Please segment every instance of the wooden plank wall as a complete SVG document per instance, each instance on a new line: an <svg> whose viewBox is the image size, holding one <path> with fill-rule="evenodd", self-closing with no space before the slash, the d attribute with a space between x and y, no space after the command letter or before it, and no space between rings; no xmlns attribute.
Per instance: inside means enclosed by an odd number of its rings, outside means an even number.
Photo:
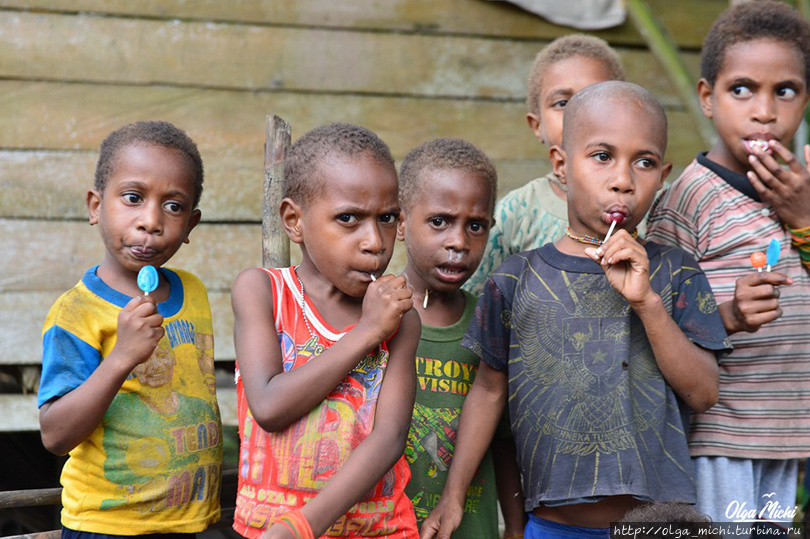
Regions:
<svg viewBox="0 0 810 539"><path fill-rule="evenodd" d="M259 264L264 116L277 113L293 125L293 139L322 122L346 121L368 126L389 143L398 161L416 144L438 136L463 136L486 151L499 168L501 193L549 170L540 147L525 125L525 81L535 53L552 39L573 30L552 25L505 3L479 0L348 0L343 2L247 0L0 0L0 253L0 366L9 369L40 363L40 331L47 310L56 297L75 283L87 267L99 262L103 252L96 230L87 225L84 199L92 180L98 145L109 132L129 121L163 118L183 127L199 145L207 171L202 204L203 222L171 263L199 274L209 288L214 312L217 361L233 361L229 288L239 270ZM702 146L691 121L666 76L630 25L596 33L616 46L632 80L651 89L666 106L670 121L670 159L682 168ZM652 8L679 43L692 74L697 74L699 46L714 17L727 6L727 0L648 0ZM391 269L401 270L403 250L399 248Z"/></svg>

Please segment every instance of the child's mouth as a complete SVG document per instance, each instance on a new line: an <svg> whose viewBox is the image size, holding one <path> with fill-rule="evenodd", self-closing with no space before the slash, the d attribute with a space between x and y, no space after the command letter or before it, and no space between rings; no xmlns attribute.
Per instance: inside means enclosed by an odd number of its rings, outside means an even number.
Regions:
<svg viewBox="0 0 810 539"><path fill-rule="evenodd" d="M750 154L754 155L757 153L766 153L770 154L772 151L769 145L769 141L764 139L745 139L743 142L747 152Z"/></svg>

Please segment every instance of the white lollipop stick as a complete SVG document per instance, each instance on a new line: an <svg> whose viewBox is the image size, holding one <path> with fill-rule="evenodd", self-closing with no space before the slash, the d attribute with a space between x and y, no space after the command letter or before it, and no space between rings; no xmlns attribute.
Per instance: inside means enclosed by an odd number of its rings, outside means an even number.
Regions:
<svg viewBox="0 0 810 539"><path fill-rule="evenodd" d="M610 237L615 227L617 221L613 220L605 237L602 243L606 243Z"/></svg>
<svg viewBox="0 0 810 539"><path fill-rule="evenodd" d="M372 282L376 281L376 278L374 274L372 273L371 272L370 277Z"/></svg>

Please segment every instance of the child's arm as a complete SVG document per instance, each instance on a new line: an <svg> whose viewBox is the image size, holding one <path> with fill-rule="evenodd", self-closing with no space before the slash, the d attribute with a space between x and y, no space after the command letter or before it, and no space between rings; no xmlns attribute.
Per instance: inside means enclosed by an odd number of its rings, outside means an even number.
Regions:
<svg viewBox="0 0 810 539"><path fill-rule="evenodd" d="M496 437L493 441L491 448L495 470L499 502L504 519L504 529L503 538L508 539L522 536L527 519L524 507L524 500L519 469L517 463L516 448L514 438L510 436L502 438Z"/></svg>
<svg viewBox="0 0 810 539"><path fill-rule="evenodd" d="M242 272L237 278L232 288L232 302L234 313L234 340L242 381L249 406L254 418L266 431L278 431L307 414L338 385L367 353L396 331L404 314L412 307L411 292L405 285L404 278L385 275L370 284L363 301L361 318L356 326L314 360L288 372L283 371L281 351L273 315L274 296L270 278L262 269L254 268Z"/></svg>
<svg viewBox="0 0 810 539"><path fill-rule="evenodd" d="M162 327L163 317L158 313L154 299L146 295L132 298L119 313L115 347L83 383L68 393L42 405L40 409L40 425L43 444L49 451L58 455L65 455L90 436L100 423L110 404L126 379L137 365L149 359L165 331Z"/></svg>
<svg viewBox="0 0 810 539"><path fill-rule="evenodd" d="M642 321L658 367L667 382L686 404L695 412L705 411L717 402L719 387L719 373L714 354L690 341L667 311L661 297L651 288L649 274L649 262L645 249L624 230L620 230L598 249L587 248L586 252L591 258L600 263L610 283L628 302Z"/></svg>
<svg viewBox="0 0 810 539"><path fill-rule="evenodd" d="M320 492L302 508L301 512L310 524L315 537L319 537L342 515L367 494L403 454L411 419L416 390L416 374L414 358L421 331L421 326L417 312L412 310L402 316L402 322L397 333L389 342L389 359L376 407L373 430L352 452L343 466ZM264 537L290 537L289 532L281 525L272 526Z"/></svg>
<svg viewBox="0 0 810 539"><path fill-rule="evenodd" d="M457 529L462 519L466 492L479 465L491 442L507 398L507 381L506 374L494 369L482 360L470 391L464 401L460 418L454 453L444 488L439 502L422 524L420 538L425 539L433 538L442 539L449 539L453 531Z"/></svg>

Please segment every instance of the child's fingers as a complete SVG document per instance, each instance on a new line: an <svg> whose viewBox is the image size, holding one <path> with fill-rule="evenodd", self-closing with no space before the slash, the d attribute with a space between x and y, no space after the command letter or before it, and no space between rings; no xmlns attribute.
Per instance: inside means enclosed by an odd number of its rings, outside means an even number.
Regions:
<svg viewBox="0 0 810 539"><path fill-rule="evenodd" d="M803 168L795 154L788 148L776 140L770 142L770 146L774 151L785 163L790 171L798 174L802 172ZM773 157L769 156L774 162L774 164L778 171L783 171L783 168Z"/></svg>
<svg viewBox="0 0 810 539"><path fill-rule="evenodd" d="M774 194L784 197L784 181L778 177L785 171L770 155L764 154L760 156L750 156L749 161L753 170L747 172L747 176L752 185L759 194L765 198L772 198ZM771 164L775 167L771 169Z"/></svg>
<svg viewBox="0 0 810 539"><path fill-rule="evenodd" d="M807 170L810 171L810 144L805 144L803 150L805 163L807 164Z"/></svg>

